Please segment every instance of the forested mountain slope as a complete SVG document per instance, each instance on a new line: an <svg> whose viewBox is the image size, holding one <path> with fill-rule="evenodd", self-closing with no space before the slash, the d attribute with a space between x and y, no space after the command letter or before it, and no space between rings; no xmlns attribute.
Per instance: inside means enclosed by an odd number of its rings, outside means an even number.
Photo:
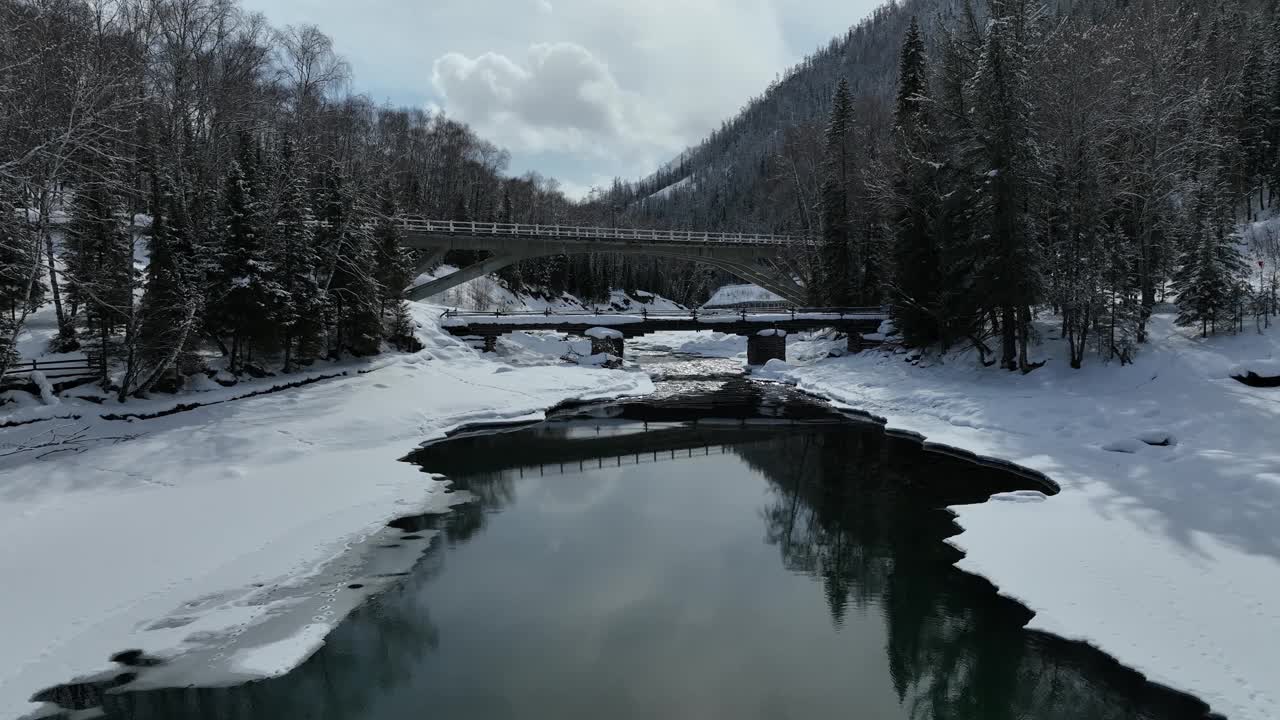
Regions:
<svg viewBox="0 0 1280 720"><path fill-rule="evenodd" d="M794 251L815 303L847 304L892 303L911 342L974 345L1009 368L1035 369L1028 352L1036 313L1057 312L1077 366L1090 351L1126 363L1146 340L1146 324L1157 301L1179 302L1181 323L1206 333L1243 328L1244 318L1276 312L1278 240L1240 223L1268 215L1280 176L1280 24L1275 7L1247 0L1041 3L1024 0L910 0L883 8L787 73L719 130L650 177L635 183L618 182L598 199L606 206L624 208L636 225L800 232L814 240L809 248Z"/></svg>

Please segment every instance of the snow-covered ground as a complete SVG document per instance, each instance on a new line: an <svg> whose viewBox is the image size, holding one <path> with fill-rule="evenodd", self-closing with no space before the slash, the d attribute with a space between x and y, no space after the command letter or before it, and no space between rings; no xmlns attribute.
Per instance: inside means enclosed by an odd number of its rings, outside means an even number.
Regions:
<svg viewBox="0 0 1280 720"><path fill-rule="evenodd" d="M420 442L464 424L534 418L559 401L648 393L653 387L643 374L572 367L556 357L591 365L589 341L546 332L512 333L499 341L500 358L482 356L438 329L439 308L417 305L425 351L342 365L317 365L299 378L348 373L307 386L137 422L105 421L102 414L154 412L181 402L220 402L271 386L272 379L117 406L63 398L58 405L7 406L0 421L61 418L0 430L0 570L8 588L0 597L6 630L0 653L0 718L30 710L31 692L109 666L107 655L131 647L162 654L192 648L244 675L277 673L305 658L356 601L345 588L364 567L341 559L369 554L389 518L450 502L442 484L396 459ZM1194 693L1234 720L1280 719L1280 412L1280 389L1250 388L1229 378L1241 367L1271 369L1280 355L1280 332L1200 339L1161 313L1152 320L1153 341L1129 368L1087 358L1085 370L1069 370L1061 341L1048 341L1037 354L1049 364L1026 376L981 367L963 354L914 364L886 351L830 359L845 343L803 333L788 338L788 359L755 371L759 378L791 383L941 443L1021 464L1051 476L1063 490L1051 499L1023 492L955 510L965 531L951 541L968 553L959 566L982 575L1037 612L1030 626L1094 644L1158 682ZM655 334L629 341L629 349L742 358L747 338L705 331ZM83 443L53 455L4 457L17 444L84 428ZM511 295L504 307L573 313L582 303ZM27 342L33 354L47 329L38 319ZM647 301L652 312L665 300L615 296L616 303Z"/></svg>
<svg viewBox="0 0 1280 720"><path fill-rule="evenodd" d="M706 308L729 307L742 303L777 303L781 304L786 302L783 298L770 291L753 284L739 284L721 286L703 306Z"/></svg>
<svg viewBox="0 0 1280 720"><path fill-rule="evenodd" d="M1280 354L1280 330L1205 339L1173 326L1171 314L1152 318L1152 340L1132 366L1105 365L1092 356L1081 371L1070 370L1062 341L1048 341L1037 354L1049 364L1026 376L978 367L975 358L954 356L922 366L904 362L908 355L877 352L807 363L791 345L787 363L773 362L756 376L782 381L884 419L890 427L917 432L931 441L1006 460L1044 473L1061 485L1062 493L1047 499L1024 493L954 509L965 531L952 541L967 553L959 567L983 576L1036 612L1030 627L1092 643L1157 682L1193 693L1233 720L1280 719L1280 389L1250 388L1228 377L1236 366L1269 367ZM820 343L808 343L807 357L821 357Z"/></svg>
<svg viewBox="0 0 1280 720"><path fill-rule="evenodd" d="M567 292L555 297L532 290L513 292L494 276L485 276L462 284L429 299L431 303L456 309L475 311L549 311L558 313L584 311L639 311L644 307L650 312L672 312L686 310L680 304L658 295L644 291L611 290L608 300L597 303L586 302ZM412 284L417 285L457 272L457 267L442 264L430 272L419 275Z"/></svg>
<svg viewBox="0 0 1280 720"><path fill-rule="evenodd" d="M439 330L434 319L441 309L415 306L424 351L377 359L368 364L326 368L349 374L301 388L216 404L151 420L107 421L100 416L114 412L152 412L184 402L219 400L254 389L252 384L120 405L64 398L57 407L19 407L0 418L62 417L0 430L0 595L0 613L5 619L0 654L0 717L9 718L37 708L27 698L40 689L111 667L108 656L131 647L166 656L182 648L241 675L279 673L306 657L355 602L349 583L376 585L350 557L382 554L375 543L388 520L446 504L445 484L398 459L424 441L467 424L538 419L548 407L569 400L587 400L650 392L653 384L641 373L579 368L559 363L518 367L483 356ZM73 432L80 440L58 452L40 451L9 455L15 448Z"/></svg>

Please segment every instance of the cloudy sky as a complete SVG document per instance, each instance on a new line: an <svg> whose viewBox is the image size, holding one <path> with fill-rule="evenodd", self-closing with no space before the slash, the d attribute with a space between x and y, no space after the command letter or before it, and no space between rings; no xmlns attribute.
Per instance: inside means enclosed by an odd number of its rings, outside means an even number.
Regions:
<svg viewBox="0 0 1280 720"><path fill-rule="evenodd" d="M616 176L639 178L701 138L768 85L775 75L870 12L877 0L366 0L338 3L331 0L244 0L246 7L263 12L274 25L314 23L334 38L336 49L352 63L355 90L394 104L433 106L472 125L483 136L510 150L515 175L531 169L556 178L575 196Z"/></svg>

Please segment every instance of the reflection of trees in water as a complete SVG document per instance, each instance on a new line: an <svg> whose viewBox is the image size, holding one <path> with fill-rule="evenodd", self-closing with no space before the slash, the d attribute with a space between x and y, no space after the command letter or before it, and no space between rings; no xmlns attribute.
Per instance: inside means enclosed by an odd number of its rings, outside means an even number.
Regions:
<svg viewBox="0 0 1280 720"><path fill-rule="evenodd" d="M423 602L423 587L440 572L442 561L438 546L434 546L402 584L378 596L352 614L329 635L319 651L299 667L283 676L225 688L169 689L110 696L106 705L107 717L134 720L172 720L179 717L191 720L344 720L368 716L370 707L379 696L412 683L423 657L435 650L440 635Z"/></svg>
<svg viewBox="0 0 1280 720"><path fill-rule="evenodd" d="M423 658L437 648L439 633L426 608L424 587L439 574L443 564L443 544L454 545L465 542L484 529L486 516L514 503L517 474L510 471L471 473L458 472L452 477L454 490L470 492L474 499L439 515L412 518L399 527L408 531L437 530L442 534L398 586L376 596L349 616L329 635L319 651L299 667L284 676L223 688L168 689L111 696L107 704L108 717L134 720L171 720L175 718L218 720L282 720L286 719L343 720L366 716L377 697L412 684ZM447 449L454 460L472 452L491 452L512 436L498 435L464 439Z"/></svg>
<svg viewBox="0 0 1280 720"><path fill-rule="evenodd" d="M1088 646L1022 630L1031 615L1023 606L997 595L992 585L953 567L959 553L942 541L959 530L944 505L980 501L995 491L1034 487L1026 479L951 457L922 452L912 441L889 437L877 431L840 427L779 435L773 441L737 446L733 450L770 480L773 498L763 511L767 541L779 547L785 567L821 578L834 623L843 624L849 602L861 610L878 603L886 620L888 662L895 689L913 718L984 720L1036 719L1203 718L1206 708L1196 700L1158 688Z"/></svg>
<svg viewBox="0 0 1280 720"><path fill-rule="evenodd" d="M941 541L959 531L944 505L980 501L995 491L1036 487L1032 482L953 457L922 453L915 443L857 427L826 425L738 435L749 440L732 446L732 451L769 479L771 498L762 512L768 543L778 546L786 568L820 578L834 624L841 627L851 609L881 608L887 630L887 660L895 690L912 718L946 720L1052 720L1202 717L1205 708L1195 700L1157 689L1089 647L1022 630L1031 613L1013 601L999 597L991 585L952 566L960 553ZM425 585L440 571L441 545L465 542L484 528L486 515L514 503L518 471L490 470L469 473L455 455L451 474L457 489L470 492L476 498L425 524L444 534L402 586L381 595L340 624L315 656L284 677L224 689L172 690L114 696L111 717L150 720L205 718L210 720L345 719L387 715L378 699L412 691L425 657L435 649L439 634L427 611ZM558 437L532 433L466 439L465 453L505 453L514 464L520 458L519 443L555 443ZM645 435L635 435L635 449L644 452ZM135 712L124 713L118 706L127 702Z"/></svg>

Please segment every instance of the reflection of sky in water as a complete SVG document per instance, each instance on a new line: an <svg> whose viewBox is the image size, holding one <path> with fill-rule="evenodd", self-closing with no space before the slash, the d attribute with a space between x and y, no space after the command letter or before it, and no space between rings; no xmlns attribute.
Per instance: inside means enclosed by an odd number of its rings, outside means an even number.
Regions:
<svg viewBox="0 0 1280 720"><path fill-rule="evenodd" d="M421 658L433 705L443 717L542 716L537 707L555 708L557 717L731 718L832 716L854 707L870 718L897 716L897 703L883 658L884 624L877 606L847 616L842 631L834 632L819 581L787 571L779 561L777 548L763 543L759 511L769 498L765 479L734 454L719 454L649 466L615 468L516 481L514 501L474 538L450 551L445 571L422 591L422 599L441 631L439 652ZM380 697L372 717L394 717L421 702L420 687Z"/></svg>

